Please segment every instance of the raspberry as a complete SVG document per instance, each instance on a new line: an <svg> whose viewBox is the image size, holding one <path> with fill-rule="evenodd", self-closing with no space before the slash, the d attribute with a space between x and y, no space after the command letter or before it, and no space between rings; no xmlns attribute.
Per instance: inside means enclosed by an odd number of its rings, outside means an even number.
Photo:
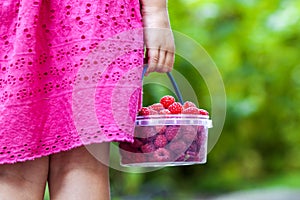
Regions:
<svg viewBox="0 0 300 200"><path fill-rule="evenodd" d="M163 107L167 109L169 106L175 102L175 98L173 96L167 95L165 96L164 96L160 99L160 103L164 106Z"/></svg>
<svg viewBox="0 0 300 200"><path fill-rule="evenodd" d="M158 134L164 134L166 130L166 126L162 125L159 125L155 126L155 127L157 135Z"/></svg>
<svg viewBox="0 0 300 200"><path fill-rule="evenodd" d="M154 153L154 159L159 162L167 161L170 160L170 152L167 150L163 148L161 148L157 149Z"/></svg>
<svg viewBox="0 0 300 200"><path fill-rule="evenodd" d="M142 107L138 113L138 115L143 116L150 115L150 109L147 107Z"/></svg>
<svg viewBox="0 0 300 200"><path fill-rule="evenodd" d="M150 106L149 107L149 108L158 112L164 109L164 106L160 103L156 103Z"/></svg>
<svg viewBox="0 0 300 200"><path fill-rule="evenodd" d="M143 138L140 140L144 143L142 144L153 143L155 141L156 137L156 135L154 135L149 137Z"/></svg>
<svg viewBox="0 0 300 200"><path fill-rule="evenodd" d="M167 140L165 136L163 135L158 135L155 140L154 143L154 145L158 148L166 146L167 142Z"/></svg>
<svg viewBox="0 0 300 200"><path fill-rule="evenodd" d="M167 127L167 128L165 132L165 136L168 141L170 141L175 138L175 137L179 131L180 127L181 126L171 126Z"/></svg>
<svg viewBox="0 0 300 200"><path fill-rule="evenodd" d="M159 110L159 114L163 115L167 114L171 114L171 113L168 109L164 109L160 111Z"/></svg>
<svg viewBox="0 0 300 200"><path fill-rule="evenodd" d="M204 129L205 131L204 126L198 126L197 131L198 133L204 131Z"/></svg>
<svg viewBox="0 0 300 200"><path fill-rule="evenodd" d="M130 145L134 148L139 148L144 144L138 139L134 138L134 142Z"/></svg>
<svg viewBox="0 0 300 200"><path fill-rule="evenodd" d="M187 145L182 141L174 141L176 142L171 142L169 145L169 147L170 151L174 152L177 155L181 155L179 154L184 153L187 148Z"/></svg>
<svg viewBox="0 0 300 200"><path fill-rule="evenodd" d="M189 101L186 101L183 105L183 109L185 109L191 107L196 107L196 106L193 102Z"/></svg>
<svg viewBox="0 0 300 200"><path fill-rule="evenodd" d="M183 109L182 114L199 114L199 109L195 107L189 107L185 109Z"/></svg>
<svg viewBox="0 0 300 200"><path fill-rule="evenodd" d="M183 135L183 139L187 144L191 144L196 138L196 132L185 132Z"/></svg>
<svg viewBox="0 0 300 200"><path fill-rule="evenodd" d="M194 133L198 132L198 126L194 125L183 125L185 126L180 126L182 127L182 131L186 134L187 133L191 133L196 134Z"/></svg>
<svg viewBox="0 0 300 200"><path fill-rule="evenodd" d="M199 110L199 114L202 115L209 115L208 111L207 111L203 109L197 109Z"/></svg>
<svg viewBox="0 0 300 200"><path fill-rule="evenodd" d="M134 136L140 139L143 139L151 137L155 135L156 135L156 131L154 127L152 126L136 126L135 129Z"/></svg>
<svg viewBox="0 0 300 200"><path fill-rule="evenodd" d="M198 133L197 136L196 141L198 145L203 145L206 141L206 135L203 131L202 133Z"/></svg>
<svg viewBox="0 0 300 200"><path fill-rule="evenodd" d="M180 114L181 113L183 109L181 104L179 102L175 102L168 107L168 108L172 115L173 114Z"/></svg>
<svg viewBox="0 0 300 200"><path fill-rule="evenodd" d="M139 126L136 126L134 132L134 137L139 138L143 138L144 136L145 138L144 133L143 131L144 131L143 127Z"/></svg>
<svg viewBox="0 0 300 200"><path fill-rule="evenodd" d="M139 151L138 149L133 147L131 143L125 142L120 142L119 145L120 149L121 149L127 152L138 153Z"/></svg>
<svg viewBox="0 0 300 200"><path fill-rule="evenodd" d="M155 144L149 143L146 144L141 147L142 152L145 153L149 153L155 151L156 149L154 145Z"/></svg>
<svg viewBox="0 0 300 200"><path fill-rule="evenodd" d="M181 134L184 136L182 137L184 141L188 144L190 144L195 140L197 133L197 126L182 126L182 132L185 134Z"/></svg>
<svg viewBox="0 0 300 200"><path fill-rule="evenodd" d="M134 154L121 152L122 156L121 155L121 160L122 164L127 164L132 163L133 159L134 155L133 157Z"/></svg>
<svg viewBox="0 0 300 200"><path fill-rule="evenodd" d="M147 161L146 156L145 155L140 153L141 154L136 154L132 160L132 163L143 163Z"/></svg>
<svg viewBox="0 0 300 200"><path fill-rule="evenodd" d="M200 149L196 141L195 141L188 147L187 151L192 152L198 153Z"/></svg>
<svg viewBox="0 0 300 200"><path fill-rule="evenodd" d="M158 113L158 111L151 109L149 109L150 113L149 115L157 115Z"/></svg>

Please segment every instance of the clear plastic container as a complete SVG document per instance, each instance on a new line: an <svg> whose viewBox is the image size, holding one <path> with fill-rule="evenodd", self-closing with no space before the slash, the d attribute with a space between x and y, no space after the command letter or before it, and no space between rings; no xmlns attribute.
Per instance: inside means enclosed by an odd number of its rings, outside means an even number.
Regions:
<svg viewBox="0 0 300 200"><path fill-rule="evenodd" d="M120 143L119 146L121 157L121 166L127 166L151 167L174 166L198 164L206 163L207 149L208 129L212 127L212 122L209 118L209 116L199 115L172 114L170 115L160 115L138 116L136 121L136 125L134 139L134 143Z"/></svg>

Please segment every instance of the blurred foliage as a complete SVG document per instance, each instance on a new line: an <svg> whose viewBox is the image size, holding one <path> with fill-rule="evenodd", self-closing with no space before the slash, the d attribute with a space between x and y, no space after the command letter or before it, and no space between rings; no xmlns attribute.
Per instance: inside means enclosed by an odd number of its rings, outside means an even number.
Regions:
<svg viewBox="0 0 300 200"><path fill-rule="evenodd" d="M225 125L220 139L208 156L208 162L204 165L165 168L158 171L142 174L135 174L123 173L111 170L113 194L118 195L135 194L147 191L177 191L177 193L204 193L211 192L216 193L242 189L249 187L258 187L268 180L276 180L278 185L284 174L292 174L300 169L300 139L299 135L300 125L300 64L299 60L300 44L300 1L288 0L234 0L230 1L212 0L169 0L169 6L172 28L191 37L204 47L218 67L225 85L227 98L227 113ZM199 77L191 75L188 78L193 87L198 87L201 95L197 96L202 107L209 109L210 101L205 84ZM146 86L144 95L145 99L144 104L156 103L161 96L171 91L157 86ZM175 66L175 70L188 74L189 63L177 56ZM299 183L292 186L300 187Z"/></svg>

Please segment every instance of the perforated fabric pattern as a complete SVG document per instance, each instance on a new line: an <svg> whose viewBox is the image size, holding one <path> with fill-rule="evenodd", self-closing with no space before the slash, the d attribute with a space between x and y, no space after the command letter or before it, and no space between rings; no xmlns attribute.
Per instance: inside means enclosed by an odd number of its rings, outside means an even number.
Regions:
<svg viewBox="0 0 300 200"><path fill-rule="evenodd" d="M85 1L71 0L5 0L0 2L0 146L0 164L29 160L54 153L67 150L87 144L116 141L133 141L134 122L140 99L142 87L141 77L143 61L143 41L142 24L138 0L89 0Z"/></svg>

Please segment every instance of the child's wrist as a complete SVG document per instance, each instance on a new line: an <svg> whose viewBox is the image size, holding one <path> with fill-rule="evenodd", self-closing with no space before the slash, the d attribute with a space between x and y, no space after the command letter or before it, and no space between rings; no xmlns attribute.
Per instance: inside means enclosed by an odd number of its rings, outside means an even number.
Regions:
<svg viewBox="0 0 300 200"><path fill-rule="evenodd" d="M145 13L154 13L167 12L167 8L165 7L155 7L145 6L147 7L142 7L142 12Z"/></svg>
<svg viewBox="0 0 300 200"><path fill-rule="evenodd" d="M167 0L141 0L142 5L142 9L144 9L148 11L148 10L152 12L158 12L156 11L166 10L167 8Z"/></svg>

